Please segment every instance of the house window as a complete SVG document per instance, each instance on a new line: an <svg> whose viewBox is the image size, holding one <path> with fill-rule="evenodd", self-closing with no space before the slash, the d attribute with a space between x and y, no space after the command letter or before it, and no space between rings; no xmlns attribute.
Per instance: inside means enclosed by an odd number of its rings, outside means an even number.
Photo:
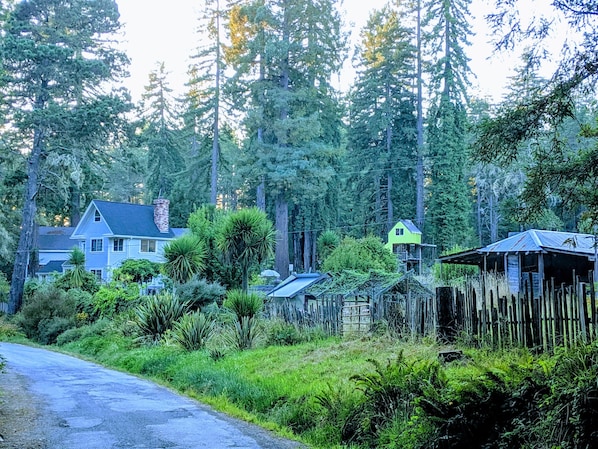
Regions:
<svg viewBox="0 0 598 449"><path fill-rule="evenodd" d="M141 242L141 252L149 252L151 253L156 252L156 240L142 239Z"/></svg>
<svg viewBox="0 0 598 449"><path fill-rule="evenodd" d="M94 275L95 275L98 281L101 281L102 279L102 270L100 269L90 269L90 272Z"/></svg>
<svg viewBox="0 0 598 449"><path fill-rule="evenodd" d="M124 239L120 238L121 239L114 239L113 242L113 251L116 252L122 252L124 249Z"/></svg>
<svg viewBox="0 0 598 449"><path fill-rule="evenodd" d="M91 239L91 252L102 252L103 250L103 239Z"/></svg>
<svg viewBox="0 0 598 449"><path fill-rule="evenodd" d="M402 228L397 228L395 231L396 236L400 236L404 235L404 229Z"/></svg>
<svg viewBox="0 0 598 449"><path fill-rule="evenodd" d="M95 222L99 222L101 221L101 217L99 211L96 209L94 213L94 220Z"/></svg>

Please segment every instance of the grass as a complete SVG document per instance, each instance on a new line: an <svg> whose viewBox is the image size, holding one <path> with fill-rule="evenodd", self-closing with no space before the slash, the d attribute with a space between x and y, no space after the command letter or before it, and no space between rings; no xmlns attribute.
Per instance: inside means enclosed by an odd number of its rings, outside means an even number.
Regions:
<svg viewBox="0 0 598 449"><path fill-rule="evenodd" d="M598 406L594 408L595 380L598 375L598 345L557 354L536 356L524 349L499 351L463 348L465 359L441 366L437 360L440 347L432 342L402 342L383 337L345 339L329 338L288 346L263 346L243 351L222 347L217 339L201 350L188 351L166 340L154 345L140 346L133 336L126 337L113 331L103 331L100 336L81 331L82 338L60 345L60 350L76 354L111 367L149 378L208 404L216 409L274 431L282 436L301 440L313 448L324 449L349 448L362 449L371 447L406 448L443 447L443 434L458 447L537 447L551 428L563 429L558 436L573 441L590 441L598 422ZM559 412L564 407L570 409L571 419ZM213 357L216 350L220 350L224 357ZM550 444L560 444L555 438Z"/></svg>
<svg viewBox="0 0 598 449"><path fill-rule="evenodd" d="M272 346L245 351L228 352L221 360L213 360L207 349L188 352L176 346L135 346L132 339L112 334L99 337L87 337L66 344L60 349L90 358L105 365L149 378L172 387L183 393L209 404L219 410L260 425L284 436L297 438L302 433L302 439L314 447L341 447L334 443L326 442L325 436L311 435L305 430L314 424L314 397L318 394L328 392L332 385L349 395L356 394L355 383L351 378L355 373L371 370L369 359L375 359L383 363L396 356L399 351L422 358L435 359L438 348L433 345L402 344L386 339L364 340L357 339L345 341L335 338L313 341L293 346Z"/></svg>

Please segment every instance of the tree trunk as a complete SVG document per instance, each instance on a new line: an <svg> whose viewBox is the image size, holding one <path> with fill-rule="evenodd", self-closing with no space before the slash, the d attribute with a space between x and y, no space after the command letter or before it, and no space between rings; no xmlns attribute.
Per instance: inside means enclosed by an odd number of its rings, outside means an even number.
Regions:
<svg viewBox="0 0 598 449"><path fill-rule="evenodd" d="M482 198L481 189L479 185L478 185L476 191L477 189L477 199L476 204L477 210L476 214L477 220L478 235L479 241L479 245L482 246L483 244L482 218Z"/></svg>
<svg viewBox="0 0 598 449"><path fill-rule="evenodd" d="M220 64L220 16L219 1L217 0L216 5L216 63L215 86L215 99L214 112L213 135L213 141L211 159L211 179L210 202L212 205L216 205L218 189L218 174L219 148L219 111L220 89L220 73L221 69Z"/></svg>
<svg viewBox="0 0 598 449"><path fill-rule="evenodd" d="M311 272L313 267L311 265L311 261L312 257L311 253L312 247L312 232L306 229L303 234L304 234L303 257L303 268L305 272Z"/></svg>
<svg viewBox="0 0 598 449"><path fill-rule="evenodd" d="M275 253L275 261L276 271L280 274L282 279L288 278L289 274L288 222L288 203L283 193L278 193L275 203L276 215L275 225L277 233L277 239Z"/></svg>
<svg viewBox="0 0 598 449"><path fill-rule="evenodd" d="M81 218L81 195L79 187L74 183L71 186L71 195L70 218L70 226L77 226Z"/></svg>
<svg viewBox="0 0 598 449"><path fill-rule="evenodd" d="M265 187L265 182L263 177L262 177L260 182L257 187L256 192L256 204L257 208L265 212L266 208Z"/></svg>
<svg viewBox="0 0 598 449"><path fill-rule="evenodd" d="M424 166L423 162L424 156L424 140L423 117L423 104L422 81L422 61L421 28L421 1L418 0L417 9L417 150L416 173L416 224L423 233L424 223L425 206L424 203L425 199L424 192Z"/></svg>
<svg viewBox="0 0 598 449"><path fill-rule="evenodd" d="M28 177L25 197L22 214L22 221L20 235L17 248L11 282L9 295L8 314L14 314L21 308L24 286L27 275L27 266L32 244L34 227L35 227L36 203L36 199L38 191L38 184L39 168L41 159L44 136L44 131L39 127L34 130L34 137L32 150L28 160Z"/></svg>

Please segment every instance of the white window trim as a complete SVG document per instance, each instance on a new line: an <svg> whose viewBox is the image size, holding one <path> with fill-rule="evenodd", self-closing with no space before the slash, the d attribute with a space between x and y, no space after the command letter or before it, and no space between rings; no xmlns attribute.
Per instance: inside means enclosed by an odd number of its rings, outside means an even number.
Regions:
<svg viewBox="0 0 598 449"><path fill-rule="evenodd" d="M157 241L153 239L140 239L140 253L151 254L153 254L157 252ZM148 251L144 251L143 248L143 242L146 241L148 242ZM153 250L149 250L150 245L151 246L149 242L154 242L153 245L154 246Z"/></svg>
<svg viewBox="0 0 598 449"><path fill-rule="evenodd" d="M123 238L116 238L112 240L112 251L116 253L121 253L125 251L125 239ZM122 242L121 249L119 250L115 249L116 245L116 241L117 243L118 241Z"/></svg>
<svg viewBox="0 0 598 449"><path fill-rule="evenodd" d="M104 243L102 238L97 238L93 239L94 238L90 239L90 252L93 253L101 253L104 251L103 248L103 243ZM101 243L101 250L94 250L93 247L93 242L96 241L100 241ZM97 248L97 245L96 246Z"/></svg>

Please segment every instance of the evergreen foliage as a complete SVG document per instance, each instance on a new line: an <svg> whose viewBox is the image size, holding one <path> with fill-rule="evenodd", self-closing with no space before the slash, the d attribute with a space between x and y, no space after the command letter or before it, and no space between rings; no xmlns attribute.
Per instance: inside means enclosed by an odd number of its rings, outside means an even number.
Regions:
<svg viewBox="0 0 598 449"><path fill-rule="evenodd" d="M16 132L14 139L15 154L26 159L25 197L22 207L22 222L11 284L9 310L12 314L20 308L27 261L31 247L38 196L43 189L51 186L52 176L58 173L67 174L75 187L81 187L82 167L98 153L93 151L116 139L121 114L128 109L127 95L121 91L107 92L107 83L118 81L124 74L127 57L115 48L111 39L120 28L117 4L111 0L29 0L15 3L9 7L4 21L0 52L3 60L3 110Z"/></svg>
<svg viewBox="0 0 598 449"><path fill-rule="evenodd" d="M344 270L352 270L365 273L375 270L390 272L397 272L397 259L383 244L379 238L371 236L360 239L356 239L352 237L345 237L323 262L322 267L323 271L339 273Z"/></svg>

